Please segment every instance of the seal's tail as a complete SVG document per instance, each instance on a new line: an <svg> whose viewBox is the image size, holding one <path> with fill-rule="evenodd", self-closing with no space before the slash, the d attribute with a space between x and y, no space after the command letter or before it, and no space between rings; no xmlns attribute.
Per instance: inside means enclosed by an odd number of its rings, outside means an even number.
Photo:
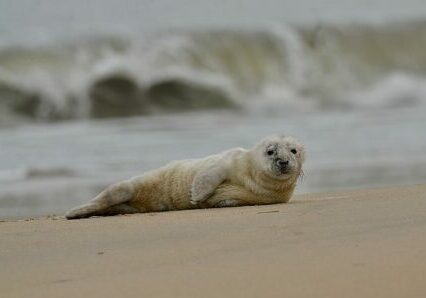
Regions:
<svg viewBox="0 0 426 298"><path fill-rule="evenodd" d="M134 213L138 211L136 209L128 205L124 204L133 198L134 194L134 189L133 185L129 181L125 181L113 185L109 187L92 200L85 204L77 207L67 212L64 216L68 219L73 219L84 218L92 216L101 215L110 215L124 213Z"/></svg>

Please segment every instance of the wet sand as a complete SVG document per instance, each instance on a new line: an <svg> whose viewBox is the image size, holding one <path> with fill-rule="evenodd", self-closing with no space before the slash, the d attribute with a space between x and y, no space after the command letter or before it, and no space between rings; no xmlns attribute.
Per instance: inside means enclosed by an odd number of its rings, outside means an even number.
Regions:
<svg viewBox="0 0 426 298"><path fill-rule="evenodd" d="M297 195L290 204L142 214L70 221L60 218L0 222L0 297L11 297L388 297L426 297L426 185L421 185L325 194Z"/></svg>

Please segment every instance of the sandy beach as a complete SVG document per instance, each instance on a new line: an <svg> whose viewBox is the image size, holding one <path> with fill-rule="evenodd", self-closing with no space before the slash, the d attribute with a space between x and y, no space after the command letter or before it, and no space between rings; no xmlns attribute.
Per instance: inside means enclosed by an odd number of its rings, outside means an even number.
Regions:
<svg viewBox="0 0 426 298"><path fill-rule="evenodd" d="M300 195L287 204L144 214L68 221L60 217L41 219L0 222L0 297L264 297L426 297L426 185L420 185L336 193Z"/></svg>
<svg viewBox="0 0 426 298"><path fill-rule="evenodd" d="M426 8L424 1L353 0L246 1L180 1L54 0L24 1L4 0L0 2L0 298L195 297L228 297L397 298L426 297ZM253 149L264 137L275 134L296 137L306 148L306 161L292 200L288 204L151 213L66 220L63 213L94 198L108 186L140 176L178 160L199 159L236 148ZM276 151L270 158L274 168L287 163ZM299 156L299 148L288 145L290 151ZM161 185L154 193L164 199ZM171 190L174 200L180 191ZM137 191L138 199L147 197ZM188 170L182 176L192 177Z"/></svg>

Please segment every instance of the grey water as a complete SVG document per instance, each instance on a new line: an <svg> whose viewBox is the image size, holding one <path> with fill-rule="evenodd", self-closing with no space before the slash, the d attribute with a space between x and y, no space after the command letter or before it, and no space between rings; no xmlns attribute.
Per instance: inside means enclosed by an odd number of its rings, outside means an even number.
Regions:
<svg viewBox="0 0 426 298"><path fill-rule="evenodd" d="M344 190L371 187L420 183L426 181L426 108L416 109L311 113L282 112L274 115L250 115L226 111L188 113L176 115L139 117L107 120L85 121L47 125L24 126L0 131L1 146L0 155L0 218L18 218L50 214L60 214L70 208L91 198L109 184L141 173L176 159L200 157L236 146L250 147L261 138L272 133L283 133L297 136L307 147L307 159L304 178L299 182L298 193Z"/></svg>
<svg viewBox="0 0 426 298"><path fill-rule="evenodd" d="M236 146L249 147L268 134L276 133L294 135L307 145L307 159L304 178L299 182L297 193L332 191L384 186L421 183L426 181L426 20L426 7L422 1L326 1L287 3L280 1L248 1L243 5L231 0L222 5L209 1L188 1L184 6L178 1L90 1L61 1L41 0L35 5L29 1L0 1L0 218L21 218L63 213L67 209L90 199L109 184L160 166L174 159L200 157Z"/></svg>

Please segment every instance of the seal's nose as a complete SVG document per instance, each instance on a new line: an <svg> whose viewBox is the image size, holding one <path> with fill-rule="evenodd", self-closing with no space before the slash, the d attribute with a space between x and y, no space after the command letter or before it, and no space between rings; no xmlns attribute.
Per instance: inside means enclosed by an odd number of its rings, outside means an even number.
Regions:
<svg viewBox="0 0 426 298"><path fill-rule="evenodd" d="M288 160L278 159L277 159L276 163L280 168L284 168L288 166L289 162Z"/></svg>

